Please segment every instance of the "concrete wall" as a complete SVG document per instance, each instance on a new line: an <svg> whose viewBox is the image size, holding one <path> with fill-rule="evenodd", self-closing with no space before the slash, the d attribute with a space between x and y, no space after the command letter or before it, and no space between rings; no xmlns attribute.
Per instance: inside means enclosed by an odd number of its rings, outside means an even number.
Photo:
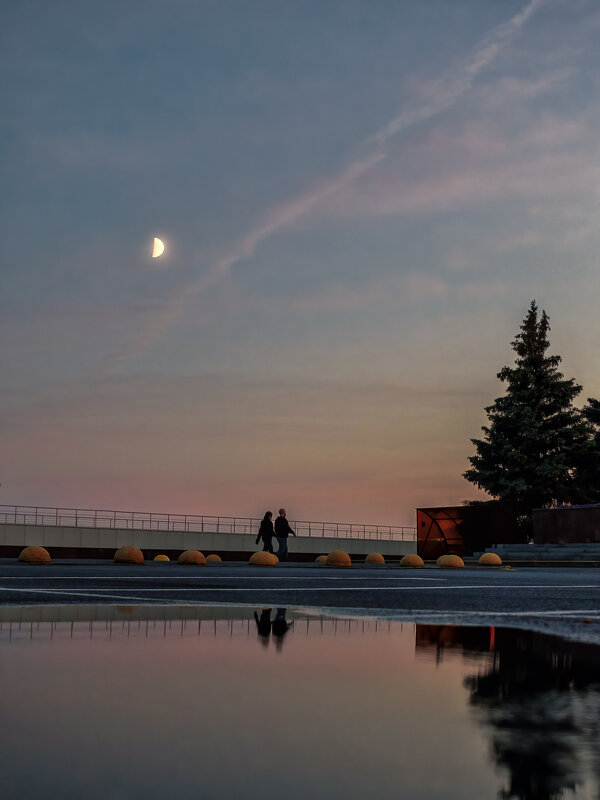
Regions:
<svg viewBox="0 0 600 800"><path fill-rule="evenodd" d="M255 543L256 535L243 534L176 532L61 526L26 525L8 523L0 525L0 548L19 547L30 545L44 546L48 549L59 548L69 551L89 550L89 557L99 556L99 551L113 551L123 545L134 545L143 550L163 552L197 549L206 554L213 552L223 555L244 553L248 555L260 548ZM296 555L305 556L324 554L339 549L357 557L372 552L379 552L388 557L397 558L409 553L416 553L416 541L370 540L312 536L314 537L289 537L288 542L291 561Z"/></svg>
<svg viewBox="0 0 600 800"><path fill-rule="evenodd" d="M575 543L600 542L600 504L580 507L548 509L538 509L533 511L533 536L536 544L551 543Z"/></svg>

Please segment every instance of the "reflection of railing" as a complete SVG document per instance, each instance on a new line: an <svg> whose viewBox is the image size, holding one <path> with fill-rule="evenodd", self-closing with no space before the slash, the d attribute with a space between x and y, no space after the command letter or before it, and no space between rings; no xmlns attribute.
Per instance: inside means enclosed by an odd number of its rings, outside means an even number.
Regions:
<svg viewBox="0 0 600 800"><path fill-rule="evenodd" d="M261 519L244 517L155 513L151 512L135 512L94 509L85 509L0 505L0 523L52 526L68 526L86 528L101 528L175 532L200 532L238 534L257 534ZM299 537L349 538L354 539L416 541L416 531L414 527L402 526L328 522L316 522L298 520L289 522Z"/></svg>
<svg viewBox="0 0 600 800"><path fill-rule="evenodd" d="M0 622L0 641L17 641L25 639L61 640L68 639L113 639L134 637L192 637L241 636L253 638L257 636L257 629L254 619L214 619L173 618L169 619L125 619L54 621L35 622L31 621ZM401 628L403 624L383 621L301 617L288 612L287 621L295 623L289 627L289 634L308 637L331 636L385 632L389 634L393 624ZM127 615L126 607L122 607L122 615Z"/></svg>

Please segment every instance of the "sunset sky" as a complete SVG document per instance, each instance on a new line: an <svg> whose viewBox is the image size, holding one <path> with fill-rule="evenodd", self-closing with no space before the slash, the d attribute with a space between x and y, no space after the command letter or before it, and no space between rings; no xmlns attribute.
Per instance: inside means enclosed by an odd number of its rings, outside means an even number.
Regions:
<svg viewBox="0 0 600 800"><path fill-rule="evenodd" d="M317 0L23 0L5 4L0 35L2 191L0 503L259 516L284 504L291 518L412 525L415 506L457 504L478 494L461 476L485 418L483 408L503 391L495 375L514 355L509 346L533 297L551 318L551 350L563 356L563 372L585 386L580 399L600 395L600 4L595 0ZM155 235L167 244L162 258L150 258Z"/></svg>

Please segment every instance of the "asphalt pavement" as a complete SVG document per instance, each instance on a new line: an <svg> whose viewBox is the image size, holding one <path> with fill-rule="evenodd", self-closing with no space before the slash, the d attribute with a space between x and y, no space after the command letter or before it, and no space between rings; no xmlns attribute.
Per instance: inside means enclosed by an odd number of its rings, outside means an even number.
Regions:
<svg viewBox="0 0 600 800"><path fill-rule="evenodd" d="M483 568L475 566L457 570L426 568L417 570L359 565L348 569L335 569L313 564L257 567L231 562L202 567L153 562L133 566L94 562L53 563L46 565L29 565L4 559L0 564L0 603L26 605L53 604L91 604L106 603L247 605L330 609L337 612L428 622L531 627L600 642L600 569L554 568Z"/></svg>

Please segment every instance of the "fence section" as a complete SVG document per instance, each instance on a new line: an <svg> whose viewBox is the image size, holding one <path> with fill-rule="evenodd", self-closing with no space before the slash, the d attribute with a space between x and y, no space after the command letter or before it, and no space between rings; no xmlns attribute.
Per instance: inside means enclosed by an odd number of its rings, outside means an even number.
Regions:
<svg viewBox="0 0 600 800"><path fill-rule="evenodd" d="M48 526L68 526L84 528L99 528L183 532L245 534L257 534L261 519L247 517L173 514L93 509L58 508L11 505L0 505L0 523ZM291 527L299 537L320 537L377 540L416 541L416 527L401 526L290 520Z"/></svg>

